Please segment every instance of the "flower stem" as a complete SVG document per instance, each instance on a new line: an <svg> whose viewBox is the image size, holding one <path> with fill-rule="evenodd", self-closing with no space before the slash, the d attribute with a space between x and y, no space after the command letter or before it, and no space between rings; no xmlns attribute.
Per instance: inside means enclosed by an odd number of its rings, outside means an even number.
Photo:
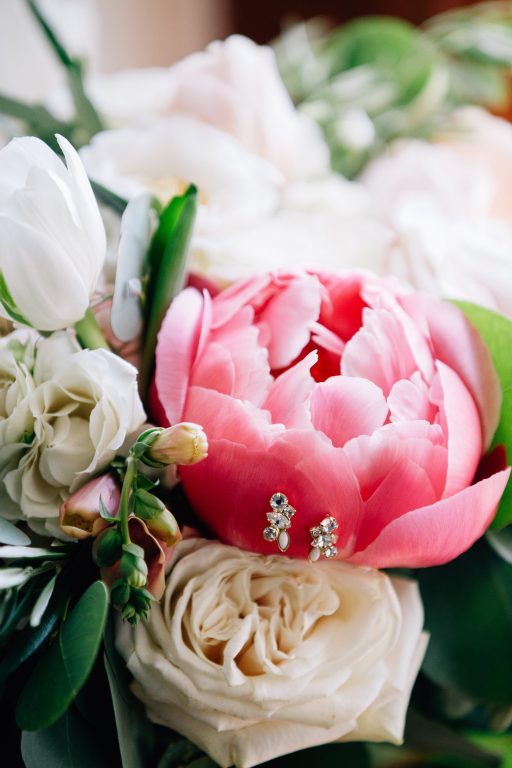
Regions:
<svg viewBox="0 0 512 768"><path fill-rule="evenodd" d="M129 500L131 489L137 473L137 460L134 456L130 454L127 459L126 464L126 471L122 488L118 514L119 520L119 528L124 546L131 543L128 524L129 514Z"/></svg>
<svg viewBox="0 0 512 768"><path fill-rule="evenodd" d="M95 317L89 306L83 318L75 324L75 329L79 342L83 348L94 349L102 348L105 349L110 349L107 343Z"/></svg>

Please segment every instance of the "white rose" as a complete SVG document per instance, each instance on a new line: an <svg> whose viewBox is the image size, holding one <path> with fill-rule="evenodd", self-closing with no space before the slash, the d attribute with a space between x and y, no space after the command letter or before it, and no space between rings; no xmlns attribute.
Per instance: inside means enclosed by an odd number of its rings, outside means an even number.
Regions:
<svg viewBox="0 0 512 768"><path fill-rule="evenodd" d="M433 144L419 141L401 141L368 166L361 179L371 196L376 213L393 234L387 254L383 256L378 272L396 274L418 289L446 297L470 300L512 316L512 219L498 218L499 209L504 207L503 183L498 181L490 162L486 165L482 160L483 150L468 130L457 142ZM512 161L512 129L508 125L509 137L508 158L505 150L500 157L504 165ZM500 135L506 128L500 124Z"/></svg>
<svg viewBox="0 0 512 768"><path fill-rule="evenodd" d="M62 536L58 521L60 503L92 475L107 466L130 434L143 425L145 416L137 390L137 370L115 355L105 350L81 350L69 334L62 332L38 341L35 348L35 361L30 371L25 363L10 359L4 365L4 388L7 392L0 420L0 477L3 481L0 503L3 514L11 519L24 519L38 532Z"/></svg>
<svg viewBox="0 0 512 768"><path fill-rule="evenodd" d="M192 54L168 69L133 70L92 79L89 85L90 95L109 125L116 126L134 122L145 116L188 115L236 138L246 150L267 160L289 179L324 174L329 170L329 151L320 131L313 121L296 110L281 79L273 50L267 46L260 46L244 36L234 35L225 40L211 43L205 51Z"/></svg>
<svg viewBox="0 0 512 768"><path fill-rule="evenodd" d="M47 145L38 139L29 137L12 140L0 153L0 314L43 331L60 329L71 325L83 318L102 269L106 250L104 227L92 190L78 155L66 139L57 137L66 160L67 168Z"/></svg>
<svg viewBox="0 0 512 768"><path fill-rule="evenodd" d="M215 542L188 540L177 545L163 600L153 607L148 621L133 628L119 622L117 646L134 677L134 691L145 704L150 719L177 730L207 752L220 765L247 768L283 754L333 741L386 740L400 744L409 695L426 647L426 637L422 632L423 610L415 583L389 577L375 570L334 563L310 564L278 556L264 557Z"/></svg>

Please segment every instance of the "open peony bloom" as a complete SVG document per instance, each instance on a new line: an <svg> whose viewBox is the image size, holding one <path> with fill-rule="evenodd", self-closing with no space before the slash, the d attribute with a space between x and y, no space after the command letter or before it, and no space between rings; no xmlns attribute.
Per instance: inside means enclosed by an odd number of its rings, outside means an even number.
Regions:
<svg viewBox="0 0 512 768"><path fill-rule="evenodd" d="M497 426L501 399L499 383L486 346L456 307L419 294L401 292L394 284L364 273L296 273L268 274L237 284L212 299L189 287L175 299L163 323L157 349L156 390L164 424L185 420L200 423L208 436L209 456L201 463L181 470L185 490L197 513L224 542L268 554L276 552L276 544L262 539L271 495L282 491L296 511L291 523L289 556L308 557L311 543L310 529L331 514L338 521L338 557L374 567L427 566L446 562L462 553L482 534L492 519L510 474L506 469L472 485L476 470Z"/></svg>
<svg viewBox="0 0 512 768"><path fill-rule="evenodd" d="M283 754L333 741L367 740L401 742L409 695L426 648L421 600L415 582L390 577L374 570L340 564L315 566L281 557L263 557L215 542L188 540L177 545L162 602L153 606L149 619L133 629L118 622L117 645L135 679L134 691L145 704L150 718L183 734L207 752L222 767L247 768Z"/></svg>

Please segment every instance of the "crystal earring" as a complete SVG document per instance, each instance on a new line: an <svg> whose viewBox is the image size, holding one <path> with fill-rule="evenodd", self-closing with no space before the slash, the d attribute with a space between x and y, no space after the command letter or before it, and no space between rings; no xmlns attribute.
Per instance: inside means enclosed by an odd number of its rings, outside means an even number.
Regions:
<svg viewBox="0 0 512 768"><path fill-rule="evenodd" d="M290 543L290 537L287 529L291 528L291 520L296 510L289 504L286 496L280 492L276 492L271 497L269 501L272 511L265 513L269 524L263 531L263 538L269 542L277 542L279 548L281 552L286 552Z"/></svg>
<svg viewBox="0 0 512 768"><path fill-rule="evenodd" d="M331 516L327 516L317 526L310 529L310 533L312 537L311 548L309 555L309 559L312 563L316 561L322 556L329 558L334 558L339 553L335 545L338 537L335 532L338 528L338 523L335 517Z"/></svg>

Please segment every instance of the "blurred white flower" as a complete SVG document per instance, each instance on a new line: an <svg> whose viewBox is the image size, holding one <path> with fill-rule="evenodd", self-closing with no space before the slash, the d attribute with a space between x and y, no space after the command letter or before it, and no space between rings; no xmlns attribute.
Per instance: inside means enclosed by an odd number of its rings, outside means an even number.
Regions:
<svg viewBox="0 0 512 768"><path fill-rule="evenodd" d="M287 753L333 741L401 741L410 693L426 647L421 600L415 582L389 577L379 571L351 566L339 562L311 564L278 556L268 558L211 541L189 540L177 544L162 602L153 606L149 619L134 628L118 623L117 646L135 680L134 692L143 701L150 719L176 730L206 751L222 767L248 768Z"/></svg>
<svg viewBox="0 0 512 768"><path fill-rule="evenodd" d="M10 337L3 338L0 350L0 386L2 409L0 416L0 497L2 514L10 519L24 519L37 532L63 536L59 526L59 507L63 500L93 475L107 466L130 434L143 425L145 416L137 390L137 370L110 352L103 350L81 350L72 336L64 331L43 339L39 338L33 348L34 362L30 370L25 359L19 359Z"/></svg>
<svg viewBox="0 0 512 768"><path fill-rule="evenodd" d="M329 152L319 129L313 121L296 110L280 77L273 50L267 46L260 46L244 36L233 35L225 40L212 42L204 51L192 54L168 69L133 70L92 79L89 85L91 96L108 124L114 127L136 122L144 117L188 115L236 138L248 152L261 156L272 164L288 179L325 174L329 168Z"/></svg>
<svg viewBox="0 0 512 768"><path fill-rule="evenodd" d="M103 267L106 245L103 223L90 185L79 157L67 140L57 137L66 160L67 167L45 143L36 138L13 139L0 153L0 314L43 331L57 330L73 324L83 318Z"/></svg>
<svg viewBox="0 0 512 768"><path fill-rule="evenodd" d="M144 124L97 134L89 146L81 150L81 156L91 177L122 195L131 197L148 190L166 202L174 194L182 192L190 181L199 187L200 205L191 247L191 269L220 285L274 268L291 266L356 267L377 268L392 239L387 227L369 214L367 193L360 185L350 182L333 173L318 179L288 182L274 165L249 152L232 136L186 115L148 121Z"/></svg>
<svg viewBox="0 0 512 768"><path fill-rule="evenodd" d="M480 110L461 110L454 119L460 130L452 135L452 139L434 144L418 141L402 141L391 147L389 151L369 165L360 179L371 196L376 215L392 234L388 251L383 257L378 272L396 274L419 289L449 298L466 299L512 316L512 208L506 188L507 169L512 166L512 127Z"/></svg>

